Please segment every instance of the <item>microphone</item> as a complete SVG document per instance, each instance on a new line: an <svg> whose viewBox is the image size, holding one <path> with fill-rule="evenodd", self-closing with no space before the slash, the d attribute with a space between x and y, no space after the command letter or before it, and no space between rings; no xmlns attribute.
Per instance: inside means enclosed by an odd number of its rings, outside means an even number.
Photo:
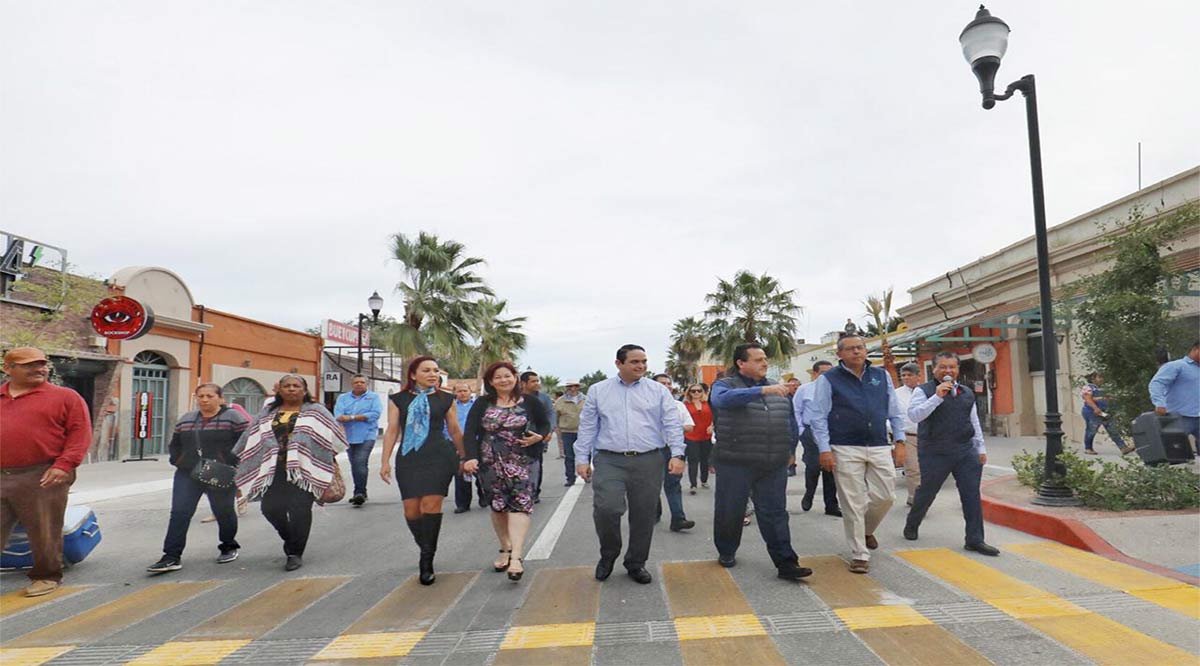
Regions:
<svg viewBox="0 0 1200 666"><path fill-rule="evenodd" d="M954 378L948 374L943 377L943 382L950 383L954 383ZM957 385L954 385L951 390L953 396L957 396L958 389Z"/></svg>

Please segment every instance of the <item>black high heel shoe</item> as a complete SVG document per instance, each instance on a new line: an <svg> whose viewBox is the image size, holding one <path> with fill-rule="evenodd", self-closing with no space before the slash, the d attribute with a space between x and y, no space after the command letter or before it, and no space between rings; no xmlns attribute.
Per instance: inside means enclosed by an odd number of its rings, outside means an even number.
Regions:
<svg viewBox="0 0 1200 666"><path fill-rule="evenodd" d="M509 571L507 576L509 580L515 582L520 581L523 575L524 571L523 570L518 572ZM523 558L516 558L517 561L523 563ZM510 562L511 565L511 559Z"/></svg>
<svg viewBox="0 0 1200 666"><path fill-rule="evenodd" d="M507 570L511 564L511 554L509 561L503 566L494 566L494 571L498 572L502 572ZM497 552L502 553L512 553L511 549L507 550L501 549Z"/></svg>

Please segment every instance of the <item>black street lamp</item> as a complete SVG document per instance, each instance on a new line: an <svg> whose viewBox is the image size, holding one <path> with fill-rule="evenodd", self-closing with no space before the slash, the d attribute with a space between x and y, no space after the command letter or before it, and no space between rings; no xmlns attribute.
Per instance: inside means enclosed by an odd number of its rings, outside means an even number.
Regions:
<svg viewBox="0 0 1200 666"><path fill-rule="evenodd" d="M1061 506L1079 505L1079 501L1061 480L1065 470L1058 457L1063 451L1062 419L1058 404L1057 379L1057 338L1055 332L1049 276L1049 262L1039 129L1034 75L1029 74L1010 84L1002 95L994 94L994 79L1006 50L1010 29L1005 22L993 16L981 5L975 18L964 29L959 38L965 57L979 81L983 109L993 109L997 100L1008 100L1018 90L1024 95L1026 105L1034 210L1035 236L1040 304L1046 399L1045 429L1046 443L1045 480L1039 488L1033 502L1040 505Z"/></svg>
<svg viewBox="0 0 1200 666"><path fill-rule="evenodd" d="M363 359L362 345L363 339L363 324L364 320L369 318L374 322L378 322L379 314L383 305L383 299L376 290L368 299L368 306L372 313L370 317L361 313L358 314L357 325L357 360L356 373L362 374Z"/></svg>

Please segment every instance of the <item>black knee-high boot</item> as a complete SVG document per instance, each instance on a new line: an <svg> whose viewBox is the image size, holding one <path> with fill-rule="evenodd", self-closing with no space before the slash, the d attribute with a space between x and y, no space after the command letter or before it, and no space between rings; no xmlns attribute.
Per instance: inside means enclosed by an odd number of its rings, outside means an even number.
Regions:
<svg viewBox="0 0 1200 666"><path fill-rule="evenodd" d="M431 514L423 514L422 519L424 540L421 544L419 569L420 573L419 579L422 585L432 585L435 581L435 575L433 567L433 562L437 547L442 521L442 513L435 513Z"/></svg>
<svg viewBox="0 0 1200 666"><path fill-rule="evenodd" d="M415 542L423 553L425 549L425 540L424 521L423 516L416 519L406 519L407 524L413 536Z"/></svg>

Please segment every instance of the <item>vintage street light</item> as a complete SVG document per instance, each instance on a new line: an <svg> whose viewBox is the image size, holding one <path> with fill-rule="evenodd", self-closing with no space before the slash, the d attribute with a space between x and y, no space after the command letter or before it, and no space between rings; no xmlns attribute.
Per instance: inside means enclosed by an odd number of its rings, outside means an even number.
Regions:
<svg viewBox="0 0 1200 666"><path fill-rule="evenodd" d="M383 299L376 290L368 299L368 306L372 313L370 317L361 313L358 314L357 327L357 363L356 372L361 374L363 362L362 344L363 340L363 324L364 320L369 318L374 322L378 322L379 314L383 305Z"/></svg>
<svg viewBox="0 0 1200 666"><path fill-rule="evenodd" d="M1034 76L1030 74L1009 85L1001 96L994 93L994 79L1007 48L1009 27L1004 21L992 16L982 4L973 20L965 27L959 39L965 57L979 81L983 109L992 109L997 101L1008 100L1018 90L1024 95L1026 106L1034 211L1035 236L1040 304L1046 402L1045 427L1046 447L1045 480L1039 488L1033 502L1040 505L1063 506L1079 505L1079 501L1061 480L1065 470L1058 457L1063 451L1062 419L1058 404L1057 375L1058 366L1057 347L1049 277L1049 261L1039 129Z"/></svg>

